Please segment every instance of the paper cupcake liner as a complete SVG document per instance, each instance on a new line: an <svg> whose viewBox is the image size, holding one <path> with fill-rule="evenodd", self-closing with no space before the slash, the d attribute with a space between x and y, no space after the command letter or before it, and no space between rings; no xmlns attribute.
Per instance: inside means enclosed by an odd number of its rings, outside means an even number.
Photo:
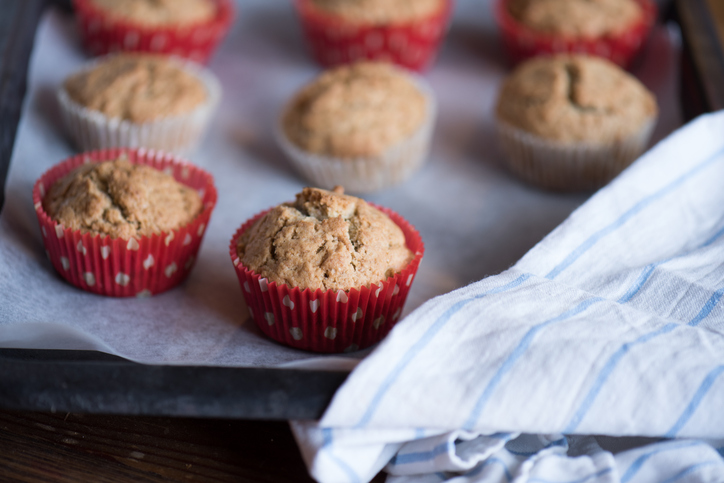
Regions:
<svg viewBox="0 0 724 483"><path fill-rule="evenodd" d="M92 4L91 0L73 0L78 25L84 46L91 55L101 55L121 51L147 52L173 55L191 59L197 62L206 63L227 32L235 15L233 0L213 0L218 7L216 16L209 21L180 27L158 26L153 27L137 25L131 22L112 18Z"/></svg>
<svg viewBox="0 0 724 483"><path fill-rule="evenodd" d="M63 85L58 89L57 96L67 131L79 151L87 151L122 147L154 149L179 154L186 154L192 152L200 142L220 101L221 93L220 83L212 72L191 61L176 59L178 66L202 82L207 92L207 99L203 104L186 114L143 123L136 123L116 118L110 118L101 112L89 109L71 99ZM91 70L101 61L97 60L90 63L84 70Z"/></svg>
<svg viewBox="0 0 724 483"><path fill-rule="evenodd" d="M526 59L540 55L549 55L557 53L581 53L598 56L608 59L622 67L629 68L643 47L654 25L657 14L656 5L650 0L636 0L642 8L643 12L642 18L625 31L617 35L610 35L595 39L577 38L569 38L537 32L523 25L510 15L508 8L509 0L496 0L494 6L494 14L501 33L504 47L510 60L516 64Z"/></svg>
<svg viewBox="0 0 724 483"><path fill-rule="evenodd" d="M338 185L343 186L348 193L366 193L383 189L402 183L421 167L426 161L434 128L437 110L434 92L422 78L410 76L411 79L426 98L426 103L428 107L426 117L421 126L410 138L390 148L379 156L348 159L312 154L301 149L288 139L283 127L283 113L280 117L275 129L275 136L279 145L298 172L315 186L331 189Z"/></svg>
<svg viewBox="0 0 724 483"><path fill-rule="evenodd" d="M346 21L338 16L328 14L313 6L310 0L294 0L311 53L317 62L326 67L352 62L363 59L389 61L413 70L421 71L432 65L445 34L452 9L452 0L446 0L440 11L431 16L410 23L381 25L362 25Z"/></svg>
<svg viewBox="0 0 724 483"><path fill-rule="evenodd" d="M345 291L301 289L269 281L246 267L240 261L236 251L237 239L269 210L262 212L244 223L231 239L230 253L250 315L260 329L269 337L278 342L288 346L309 351L329 353L351 352L370 346L385 337L399 318L424 252L424 246L419 234L407 221L391 210L375 206L389 216L403 230L408 248L414 253L414 257L402 271L387 279L366 287L355 288Z"/></svg>
<svg viewBox="0 0 724 483"><path fill-rule="evenodd" d="M92 293L116 297L149 296L168 290L184 280L192 268L217 198L217 192L210 174L169 154L142 149L135 150L116 149L84 153L65 160L42 175L33 187L33 200L47 254L57 272L72 285ZM147 165L171 174L179 182L197 190L202 197L203 211L190 223L178 229L147 237L132 238L127 240L85 233L67 228L52 220L43 208L42 199L56 181L82 164L114 159L125 155L131 163Z"/></svg>
<svg viewBox="0 0 724 483"><path fill-rule="evenodd" d="M528 182L546 189L565 191L579 191L592 190L602 187L627 167L645 151L656 122L656 117L648 121L635 133L615 143L603 145L586 143L563 144L549 141L538 137L519 129L498 121L497 128L500 142L508 165L512 172Z"/></svg>

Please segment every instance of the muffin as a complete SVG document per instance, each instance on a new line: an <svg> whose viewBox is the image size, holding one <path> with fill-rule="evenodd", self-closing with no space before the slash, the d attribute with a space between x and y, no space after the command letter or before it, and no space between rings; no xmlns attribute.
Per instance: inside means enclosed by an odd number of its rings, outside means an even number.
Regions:
<svg viewBox="0 0 724 483"><path fill-rule="evenodd" d="M35 206L48 256L59 273L72 284L90 292L114 296L144 296L162 292L180 283L188 274L193 264L216 200L216 193L212 177L202 170L163 153L127 149L90 152L70 158L45 173L35 185L33 195Z"/></svg>
<svg viewBox="0 0 724 483"><path fill-rule="evenodd" d="M496 118L502 147L511 170L524 179L545 188L561 190L584 190L597 188L608 182L640 155L645 149L656 121L658 111L655 97L635 78L605 59L576 55L534 58L520 65L504 82L497 101Z"/></svg>
<svg viewBox="0 0 724 483"><path fill-rule="evenodd" d="M175 152L186 152L195 148L202 136L219 101L220 95L219 83L210 71L190 62L164 56L148 54L119 54L101 59L67 78L57 93L67 128L73 140L80 150L86 150L116 147L143 147Z"/></svg>
<svg viewBox="0 0 724 483"><path fill-rule="evenodd" d="M297 9L313 56L322 66L333 66L364 59L389 61L413 70L423 70L432 64L445 33L452 8L452 0L399 0L392 2L385 0L296 0Z"/></svg>
<svg viewBox="0 0 724 483"><path fill-rule="evenodd" d="M233 0L73 0L75 10L84 45L92 55L102 55L119 51L149 52L163 54L170 54L191 59L197 62L205 63L222 40L233 20L234 13Z"/></svg>
<svg viewBox="0 0 724 483"><path fill-rule="evenodd" d="M424 82L391 65L377 62L361 62L328 70L297 93L284 109L277 135L280 145L296 168L310 181L325 188L342 185L352 192L368 192L401 183L421 166L428 152L436 110L433 93Z"/></svg>
<svg viewBox="0 0 724 483"><path fill-rule="evenodd" d="M262 331L274 340L293 347L321 352L339 352L366 347L378 341L386 335L399 317L424 249L418 233L400 216L388 210L371 206L361 199L343 194L340 188L330 191L306 187L293 202L282 204L256 216L243 225L232 238L230 252L250 314Z"/></svg>
<svg viewBox="0 0 724 483"><path fill-rule="evenodd" d="M516 63L527 58L542 54L565 53L585 53L606 58L623 67L628 67L641 49L656 19L656 5L648 0L499 0L495 8L498 22L509 57Z"/></svg>
<svg viewBox="0 0 724 483"><path fill-rule="evenodd" d="M83 164L55 182L43 200L43 206L50 218L67 228L94 235L100 235L127 240L174 230L188 223L200 213L202 206L201 198L195 190L178 182L170 175L148 166L131 164L125 157L92 164Z"/></svg>

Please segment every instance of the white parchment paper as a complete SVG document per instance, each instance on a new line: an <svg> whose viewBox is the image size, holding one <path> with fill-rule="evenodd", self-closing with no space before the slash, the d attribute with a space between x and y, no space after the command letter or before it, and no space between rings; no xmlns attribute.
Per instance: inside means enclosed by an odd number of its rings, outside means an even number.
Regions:
<svg viewBox="0 0 724 483"><path fill-rule="evenodd" d="M254 213L292 198L306 184L292 170L273 140L272 127L281 107L297 89L320 71L307 54L291 2L280 0L241 1L237 20L225 43L209 65L223 85L223 101L205 141L191 160L214 174L220 196L196 265L188 280L181 287L149 299L114 299L88 294L62 281L46 258L32 204L32 184L46 169L75 153L63 130L54 93L64 78L86 62L72 18L53 10L46 13L37 32L26 99L6 186L6 202L0 218L0 347L97 349L146 363L271 367L281 366L350 368L366 351L346 356L325 357L284 347L264 337L248 316L228 253L228 243L235 230ZM398 211L420 230L427 250L404 310L406 314L428 299L509 267L583 201L586 195L563 195L540 191L515 180L503 167L494 134L492 112L499 84L508 71L490 14L490 1L458 0L451 29L435 66L426 75L438 97L439 115L429 162L405 184L365 198ZM680 125L676 84L678 64L676 34L661 26L653 37L645 58L633 72L658 96L661 115L653 143Z"/></svg>

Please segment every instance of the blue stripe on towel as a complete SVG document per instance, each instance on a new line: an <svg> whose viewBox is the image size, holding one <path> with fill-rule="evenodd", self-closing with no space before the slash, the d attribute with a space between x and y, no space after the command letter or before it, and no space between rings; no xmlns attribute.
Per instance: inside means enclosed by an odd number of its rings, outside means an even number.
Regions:
<svg viewBox="0 0 724 483"><path fill-rule="evenodd" d="M675 259L684 257L696 251L707 247L713 243L723 235L724 235L724 228L723 227L701 245L695 249L676 256L672 257L647 265L641 272L639 276L632 286L627 291L618 301L618 303L626 303L632 299L640 290L653 273L656 267Z"/></svg>
<svg viewBox="0 0 724 483"><path fill-rule="evenodd" d="M699 441L681 441L679 442L674 442L667 444L663 447L653 450L638 457L628 468L621 478L621 483L628 483L638 472L646 461L653 456L662 452L690 447L705 444Z"/></svg>
<svg viewBox="0 0 724 483"><path fill-rule="evenodd" d="M326 450L326 454L335 462L336 465L346 473L351 483L361 483L361 480L354 470L346 464L343 460L339 458L331 452L333 440L332 428L322 428L323 442L322 450Z"/></svg>
<svg viewBox="0 0 724 483"><path fill-rule="evenodd" d="M712 386L718 377L724 370L724 365L720 365L708 373L694 395L692 399L676 422L664 436L667 438L673 438L683 427L693 415Z"/></svg>
<svg viewBox="0 0 724 483"><path fill-rule="evenodd" d="M643 335L634 341L625 343L614 353L610 357L599 373L591 388L578 409L563 431L565 433L570 433L575 430L586 415L603 386L624 355L628 353L630 349L636 345L643 344L657 337L670 332L681 325L674 323L670 323L656 330ZM710 314L721 298L724 293L724 287L713 294L701 310L687 325L692 326L696 326Z"/></svg>
<svg viewBox="0 0 724 483"><path fill-rule="evenodd" d="M634 216L658 199L669 193L702 170L717 161L723 159L724 150L721 150L706 160L705 160L658 191L647 196L640 200L624 213L616 220L607 226L599 230L592 235L574 250L561 262L546 275L547 279L554 279L577 260L600 240L617 229Z"/></svg>
<svg viewBox="0 0 724 483"><path fill-rule="evenodd" d="M721 288L714 293L706 303L699 313L687 324L690 326L696 326L703 320L707 317L716 306L724 294L724 288Z"/></svg>
<svg viewBox="0 0 724 483"><path fill-rule="evenodd" d="M402 454L398 454L393 457L390 463L394 465L398 465L415 463L432 460L441 454L454 453L454 441L448 441L434 447L433 449L428 451L414 452Z"/></svg>
<svg viewBox="0 0 724 483"><path fill-rule="evenodd" d="M584 311L592 305L605 299L594 297L585 300L574 307L555 317L532 327L528 331L491 379L474 406L469 416L463 425L463 429L472 430L480 415L484 407L504 376L524 354L537 334L539 332L549 325L566 320Z"/></svg>
<svg viewBox="0 0 724 483"><path fill-rule="evenodd" d="M645 267L637 279L634 283L627 291L617 302L622 304L627 302L631 300L640 290L653 273L655 268L672 259L667 259L662 261L650 264Z"/></svg>
<svg viewBox="0 0 724 483"><path fill-rule="evenodd" d="M667 479L660 482L661 483L672 483L698 470L703 467L719 464L721 464L721 461L711 460L696 464L695 464L683 470L677 474Z"/></svg>
<svg viewBox="0 0 724 483"><path fill-rule="evenodd" d="M562 432L565 433L571 433L576 429L587 413L606 382L620 361L629 351L633 347L637 345L643 344L659 336L671 332L680 325L675 323L670 323L654 331L644 334L634 341L625 343L615 352L610 357L599 373L586 396L576 412Z"/></svg>
<svg viewBox="0 0 724 483"><path fill-rule="evenodd" d="M486 296L504 292L510 290L519 286L530 278L531 274L525 274L520 276L511 282L500 287L494 288L474 297L457 302L443 313L427 330L417 342L408 350L383 381L371 401L367 409L359 421L354 427L359 428L364 426L369 422L376 411L382 399L393 384L407 366L426 346L457 312L470 302L477 300Z"/></svg>

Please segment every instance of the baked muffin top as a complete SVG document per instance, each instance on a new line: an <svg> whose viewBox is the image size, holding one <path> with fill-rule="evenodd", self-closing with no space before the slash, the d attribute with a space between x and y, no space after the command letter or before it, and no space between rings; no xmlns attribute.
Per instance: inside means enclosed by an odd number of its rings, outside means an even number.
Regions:
<svg viewBox="0 0 724 483"><path fill-rule="evenodd" d="M572 37L596 38L608 35L617 34L627 29L643 15L642 7L634 0L511 0L508 5L508 10L517 21L533 30L548 34Z"/></svg>
<svg viewBox="0 0 724 483"><path fill-rule="evenodd" d="M204 84L197 78L184 70L172 59L158 55L124 53L115 55L100 62L92 68L72 75L64 82L64 89L72 100L91 110L98 111L109 117L127 120L137 123L142 123L189 113L207 100L207 93Z"/></svg>
<svg viewBox="0 0 724 483"><path fill-rule="evenodd" d="M92 5L115 19L148 27L162 27L185 26L192 24L207 22L215 16L217 10L215 4L210 0L91 0Z"/></svg>
<svg viewBox="0 0 724 483"><path fill-rule="evenodd" d="M443 6L445 0L315 0L311 0L312 4L325 12L342 17L346 20L354 23L371 24L396 24L410 22L426 18L439 12Z"/></svg>
<svg viewBox="0 0 724 483"><path fill-rule="evenodd" d="M192 221L202 208L202 200L195 190L178 182L170 175L148 166L133 164L123 158L96 163L84 164L54 183L42 202L44 209L52 219L70 229L125 239L147 236L176 229Z"/></svg>
<svg viewBox="0 0 724 483"><path fill-rule="evenodd" d="M237 253L243 265L273 282L303 289L346 290L379 282L403 269L414 256L407 247L402 230L385 214L358 198L342 194L340 189L334 192L313 188L305 188L293 202L277 206L259 220L240 237L237 247Z"/></svg>
<svg viewBox="0 0 724 483"><path fill-rule="evenodd" d="M505 80L498 99L496 114L498 120L548 140L566 143L574 142L609 143L622 139L636 132L657 114L657 105L654 95L635 78L605 59L580 55L549 57L537 57L522 64Z"/></svg>
<svg viewBox="0 0 724 483"><path fill-rule="evenodd" d="M282 122L285 133L292 142L305 151L316 154L341 158L369 157L380 155L387 149L410 137L424 122L429 109L426 97L403 71L391 65L378 62L360 62L326 71L294 97L286 109Z"/></svg>

